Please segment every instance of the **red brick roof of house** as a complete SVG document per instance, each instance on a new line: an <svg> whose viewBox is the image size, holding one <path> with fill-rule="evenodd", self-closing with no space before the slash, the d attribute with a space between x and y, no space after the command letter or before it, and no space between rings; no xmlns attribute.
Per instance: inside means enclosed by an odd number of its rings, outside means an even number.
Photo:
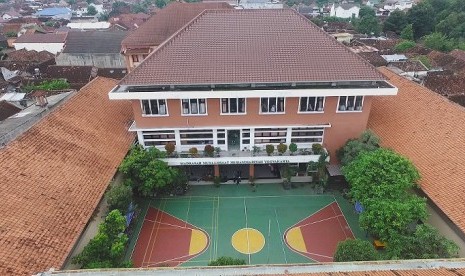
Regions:
<svg viewBox="0 0 465 276"><path fill-rule="evenodd" d="M458 49L456 49L452 51L451 50L450 55L452 55L454 57L463 61L465 61L465 51Z"/></svg>
<svg viewBox="0 0 465 276"><path fill-rule="evenodd" d="M52 267L57 269L61 268L92 215L108 185L134 139L134 135L128 131L128 123L132 120L133 112L130 104L122 101L109 101L108 93L116 84L115 80L98 77L80 91L54 110L21 136L0 150L0 185L2 192L0 198L1 227L0 232L0 275L29 275L42 271L47 271Z"/></svg>
<svg viewBox="0 0 465 276"><path fill-rule="evenodd" d="M22 35L16 39L15 43L64 43L66 39L67 33L55 33L39 34L33 33L35 34L29 34L27 33Z"/></svg>
<svg viewBox="0 0 465 276"><path fill-rule="evenodd" d="M438 51L433 51L428 54L428 58L429 58L433 67L440 67L444 69L444 70L448 70L452 71L456 73L465 73L465 61L462 60L450 54L443 53Z"/></svg>
<svg viewBox="0 0 465 276"><path fill-rule="evenodd" d="M418 169L421 175L419 183L421 188L425 193L464 234L465 232L465 186L462 182L465 178L465 148L463 142L465 135L465 108L418 84L395 74L386 68L380 68L381 72L387 76L391 84L399 88L397 96L374 97L372 105L368 125L381 138L383 146L391 148L410 159Z"/></svg>
<svg viewBox="0 0 465 276"><path fill-rule="evenodd" d="M432 74L428 74L424 81L424 85L428 88L440 94L445 96L460 95L465 95L465 75L446 75Z"/></svg>
<svg viewBox="0 0 465 276"><path fill-rule="evenodd" d="M127 36L122 42L122 46L128 48L135 48L152 47L160 45L162 43L206 9L233 9L228 3L205 3L201 2L193 3L188 3L172 2L166 7L160 10L137 29Z"/></svg>
<svg viewBox="0 0 465 276"><path fill-rule="evenodd" d="M290 9L244 10L225 9L221 10L206 10L155 50L143 62L124 78L120 84L127 85L214 84L302 82L362 81L371 81L384 80L384 76L365 60L337 41L296 11Z"/></svg>
<svg viewBox="0 0 465 276"><path fill-rule="evenodd" d="M138 13L136 14L121 14L113 17L108 20L112 24L117 24L123 27L127 30L134 30L138 28L151 17L148 15L144 13Z"/></svg>

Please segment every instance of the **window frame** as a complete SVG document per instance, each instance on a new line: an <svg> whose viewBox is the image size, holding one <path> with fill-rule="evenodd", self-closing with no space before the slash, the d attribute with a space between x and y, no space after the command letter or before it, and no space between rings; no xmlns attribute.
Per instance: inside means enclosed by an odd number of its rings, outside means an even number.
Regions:
<svg viewBox="0 0 465 276"><path fill-rule="evenodd" d="M235 115L233 116L240 115L246 115L247 113L247 98L243 97L242 98L221 98L219 99L220 109L220 115ZM229 112L231 109L231 99L236 99L237 101L237 103L239 103L239 99L244 99L244 112L238 112L234 113L228 112L223 112L223 100L226 99L228 102L228 108ZM237 105L237 110L239 110L239 105Z"/></svg>
<svg viewBox="0 0 465 276"><path fill-rule="evenodd" d="M299 97L298 109L297 113L302 114L307 114L324 113L325 104L326 100L326 97L324 96L307 96L305 97ZM318 101L318 98L323 98L323 102L322 107L323 109L320 111L316 110L312 111L301 111L301 102L302 98L307 98L307 107L308 105L308 99L311 98L315 98L315 103L319 102Z"/></svg>
<svg viewBox="0 0 465 276"><path fill-rule="evenodd" d="M142 117L164 117L169 116L168 106L168 102L167 99L142 99L144 100L140 100L141 109ZM152 111L152 101L157 101L157 109L159 112L160 108L160 100L163 100L165 103L165 114L153 114ZM144 106L143 101L148 101L148 103L150 107L150 114L145 114L144 111Z"/></svg>
<svg viewBox="0 0 465 276"><path fill-rule="evenodd" d="M259 114L270 115L276 115L285 114L286 101L286 97L261 97L259 99ZM278 100L281 98L283 99L283 111L279 112L278 111L274 112L266 111L268 112L263 112L262 109L262 99L266 99L264 98L268 99L267 104L268 107L269 105L269 99L272 98L276 98L276 105L278 104Z"/></svg>
<svg viewBox="0 0 465 276"><path fill-rule="evenodd" d="M364 95L351 95L347 96L339 96L336 108L336 113L350 113L359 112L363 112L363 108L365 97ZM349 97L354 97L354 102L353 100L354 108L353 110L348 110L347 106L348 104ZM345 103L346 105L345 110L340 110L340 105L341 97L346 97ZM362 97L361 103L361 107L358 111L355 106L355 105L357 101L357 97Z"/></svg>
<svg viewBox="0 0 465 276"><path fill-rule="evenodd" d="M140 62L139 55L135 54L137 55L131 55L131 58L133 63L137 63Z"/></svg>
<svg viewBox="0 0 465 276"><path fill-rule="evenodd" d="M208 114L208 99L206 98L184 98L180 99L181 112L181 116L207 116ZM192 111L191 100L196 100L197 102L198 108L197 106L198 111L199 112L194 114L190 112ZM189 113L184 113L183 105L183 101L186 100L187 100L189 104ZM200 105L199 101L202 100L204 100L205 104L205 113L200 113Z"/></svg>

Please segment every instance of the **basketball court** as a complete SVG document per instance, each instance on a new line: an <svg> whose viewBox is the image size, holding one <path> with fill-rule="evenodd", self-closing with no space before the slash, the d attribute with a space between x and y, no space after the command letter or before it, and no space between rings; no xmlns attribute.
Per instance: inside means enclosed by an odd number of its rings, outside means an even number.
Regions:
<svg viewBox="0 0 465 276"><path fill-rule="evenodd" d="M256 193L252 191L249 185L224 185L219 188L208 186L193 186L185 196L161 198L146 203L140 216L134 235L131 239L128 258L132 259L135 267L175 266L202 266L219 257L224 256L245 259L247 264L275 264L321 262L331 262L338 242L349 238L365 236L360 229L354 229L357 225L357 216L350 205L337 195L316 195L308 185L287 191L277 184L258 185Z"/></svg>

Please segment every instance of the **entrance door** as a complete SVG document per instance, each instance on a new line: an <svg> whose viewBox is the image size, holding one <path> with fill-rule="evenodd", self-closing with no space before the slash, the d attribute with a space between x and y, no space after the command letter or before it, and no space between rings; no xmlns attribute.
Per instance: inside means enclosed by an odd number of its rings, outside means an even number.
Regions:
<svg viewBox="0 0 465 276"><path fill-rule="evenodd" d="M227 130L228 142L228 151L236 151L240 150L240 130Z"/></svg>

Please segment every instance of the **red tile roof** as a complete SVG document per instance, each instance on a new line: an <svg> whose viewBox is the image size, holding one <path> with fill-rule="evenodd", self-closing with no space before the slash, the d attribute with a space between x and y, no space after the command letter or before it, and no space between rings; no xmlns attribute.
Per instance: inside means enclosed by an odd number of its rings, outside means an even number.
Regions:
<svg viewBox="0 0 465 276"><path fill-rule="evenodd" d="M459 73L465 72L465 61L455 57L452 55L436 51L431 51L428 55L433 67L440 67L444 69L445 70L449 70L454 72Z"/></svg>
<svg viewBox="0 0 465 276"><path fill-rule="evenodd" d="M206 9L233 9L228 3L204 3L200 2L196 3L187 3L173 2L166 7L160 10L135 31L134 31L123 40L122 46L128 48L140 48L160 45L163 42Z"/></svg>
<svg viewBox="0 0 465 276"><path fill-rule="evenodd" d="M444 75L428 74L424 81L424 85L428 88L440 94L445 96L460 95L465 95L465 75Z"/></svg>
<svg viewBox="0 0 465 276"><path fill-rule="evenodd" d="M108 91L117 83L113 79L97 78L48 115L17 139L0 150L0 185L2 192L0 196L0 213L2 214L0 232L0 275L30 275L53 267L58 269L62 266L93 213L110 181L129 148L135 136L127 131L128 123L132 118L132 107L126 102L108 100Z"/></svg>
<svg viewBox="0 0 465 276"><path fill-rule="evenodd" d="M463 185L465 177L465 148L463 142L465 135L465 108L454 103L426 88L416 83L397 75L383 67L380 71L387 76L392 84L398 87L398 96L375 97L373 101L368 126L381 138L383 146L389 147L411 159L420 172L421 176L420 184L421 188L426 194L451 220L465 234L465 185Z"/></svg>
<svg viewBox="0 0 465 276"><path fill-rule="evenodd" d="M27 33L22 35L16 39L15 43L64 43L66 39L67 34L65 33L55 33L39 34L33 33L35 34L27 34Z"/></svg>
<svg viewBox="0 0 465 276"><path fill-rule="evenodd" d="M123 79L121 84L130 85L173 84L202 84L257 83L370 80L381 80L385 77L366 61L351 51L294 10L288 9L268 10L206 10L153 52L149 57Z"/></svg>
<svg viewBox="0 0 465 276"><path fill-rule="evenodd" d="M134 30L138 28L145 22L150 18L150 16L146 14L142 13L138 13L136 14L121 14L116 16L109 19L109 22L113 24L117 24L123 26L125 29L130 30Z"/></svg>
<svg viewBox="0 0 465 276"><path fill-rule="evenodd" d="M463 61L465 61L465 51L458 49L456 49L452 51L451 50L450 55L452 55L454 57Z"/></svg>

